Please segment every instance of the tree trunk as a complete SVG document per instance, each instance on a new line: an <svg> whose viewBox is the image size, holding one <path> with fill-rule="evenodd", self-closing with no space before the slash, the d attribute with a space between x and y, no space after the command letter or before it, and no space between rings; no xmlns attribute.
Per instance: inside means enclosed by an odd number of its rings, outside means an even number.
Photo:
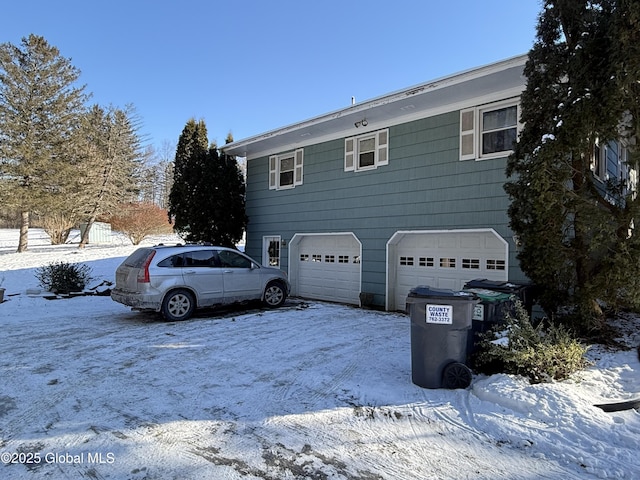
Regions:
<svg viewBox="0 0 640 480"><path fill-rule="evenodd" d="M30 212L26 211L21 211L21 223L20 228L19 243L17 251L19 253L26 251L28 246L28 235L30 219Z"/></svg>
<svg viewBox="0 0 640 480"><path fill-rule="evenodd" d="M79 248L84 248L88 242L89 238L90 229L91 229L95 221L96 217L95 215L91 215L89 218L83 233L82 234L80 243L78 247Z"/></svg>

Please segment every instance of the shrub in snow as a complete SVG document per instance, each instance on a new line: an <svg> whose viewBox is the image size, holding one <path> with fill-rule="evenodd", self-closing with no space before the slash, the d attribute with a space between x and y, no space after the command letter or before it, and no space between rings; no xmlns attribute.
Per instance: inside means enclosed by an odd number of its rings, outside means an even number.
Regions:
<svg viewBox="0 0 640 480"><path fill-rule="evenodd" d="M123 203L118 206L117 212L107 217L106 220L110 223L113 230L122 232L129 237L133 245L137 245L145 238L149 235L158 234L169 234L173 232L173 225L169 223L167 211L152 203L148 202Z"/></svg>
<svg viewBox="0 0 640 480"><path fill-rule="evenodd" d="M565 379L572 373L581 369L588 365L585 355L587 348L574 338L569 330L562 325L545 325L542 321L535 327L531 322L527 311L520 302L516 302L515 314L506 314L506 327L501 333L502 337L498 338L495 332L488 332L480 342L475 362L475 369L483 373L495 373L500 372L525 376L533 383L539 383Z"/></svg>
<svg viewBox="0 0 640 480"><path fill-rule="evenodd" d="M66 293L82 291L91 279L90 275L91 269L88 265L82 264L72 264L60 261L61 262L53 262L37 269L35 275L41 286L49 291L56 293Z"/></svg>

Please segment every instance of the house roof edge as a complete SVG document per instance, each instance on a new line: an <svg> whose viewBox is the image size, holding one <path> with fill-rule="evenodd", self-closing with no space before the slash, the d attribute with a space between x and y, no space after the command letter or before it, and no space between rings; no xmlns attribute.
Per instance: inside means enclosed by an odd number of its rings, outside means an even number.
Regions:
<svg viewBox="0 0 640 480"><path fill-rule="evenodd" d="M364 112L379 105L391 103L414 95L418 95L451 85L467 81L520 65L524 66L529 54L523 54L485 65L468 69L423 83L389 93L337 110L319 115L311 118L236 141L231 142L219 148L230 154L242 156L241 151L251 145L302 129L328 122L346 115L350 115L360 112Z"/></svg>

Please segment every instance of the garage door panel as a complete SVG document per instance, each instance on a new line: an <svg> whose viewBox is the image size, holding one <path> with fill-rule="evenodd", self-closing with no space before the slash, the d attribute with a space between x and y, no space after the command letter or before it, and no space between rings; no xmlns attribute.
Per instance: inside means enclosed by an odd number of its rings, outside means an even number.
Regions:
<svg viewBox="0 0 640 480"><path fill-rule="evenodd" d="M460 243L459 247L467 249L478 249L482 248L485 243L483 238L473 235L471 236L467 236L459 239Z"/></svg>
<svg viewBox="0 0 640 480"><path fill-rule="evenodd" d="M455 290L459 289L457 287L458 283L457 279L454 279L441 277L440 279L439 277L437 284L437 288Z"/></svg>
<svg viewBox="0 0 640 480"><path fill-rule="evenodd" d="M478 278L503 281L507 280L507 244L492 230L470 232L461 230L442 232L399 232L397 243L392 243L388 258L390 271L389 300L389 307L393 309L404 309L407 295L412 288L419 285L427 285L437 288L461 290L466 282Z"/></svg>
<svg viewBox="0 0 640 480"><path fill-rule="evenodd" d="M452 242L456 242L457 238L453 238L449 235L444 235L442 236L437 238L437 244L439 248L451 248L452 246Z"/></svg>
<svg viewBox="0 0 640 480"><path fill-rule="evenodd" d="M408 273L398 273L398 279L397 281L398 285L407 286L411 285L414 287L420 285L430 285L435 287L437 283L437 277L433 276L419 275L418 272L412 273L406 272Z"/></svg>
<svg viewBox="0 0 640 480"><path fill-rule="evenodd" d="M297 269L292 276L295 280L295 294L302 297L333 301L354 304L359 304L360 282L360 266L359 261L361 253L360 244L352 234L328 234L326 235L303 235L297 246Z"/></svg>

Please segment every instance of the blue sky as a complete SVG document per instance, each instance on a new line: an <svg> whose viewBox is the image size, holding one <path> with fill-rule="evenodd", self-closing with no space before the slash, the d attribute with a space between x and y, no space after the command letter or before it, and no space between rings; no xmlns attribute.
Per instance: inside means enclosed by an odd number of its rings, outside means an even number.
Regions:
<svg viewBox="0 0 640 480"><path fill-rule="evenodd" d="M93 96L90 103L122 107L133 103L141 122L140 133L146 143L160 149L168 144L174 145L189 118L205 119L210 140L222 145L229 131L238 140L349 106L353 95L359 102L447 75L529 52L534 42L537 17L541 7L539 0L396 0L392 1L368 0L226 0L100 0L31 0L3 5L0 41L17 44L31 33L42 36L82 72L80 81Z"/></svg>

